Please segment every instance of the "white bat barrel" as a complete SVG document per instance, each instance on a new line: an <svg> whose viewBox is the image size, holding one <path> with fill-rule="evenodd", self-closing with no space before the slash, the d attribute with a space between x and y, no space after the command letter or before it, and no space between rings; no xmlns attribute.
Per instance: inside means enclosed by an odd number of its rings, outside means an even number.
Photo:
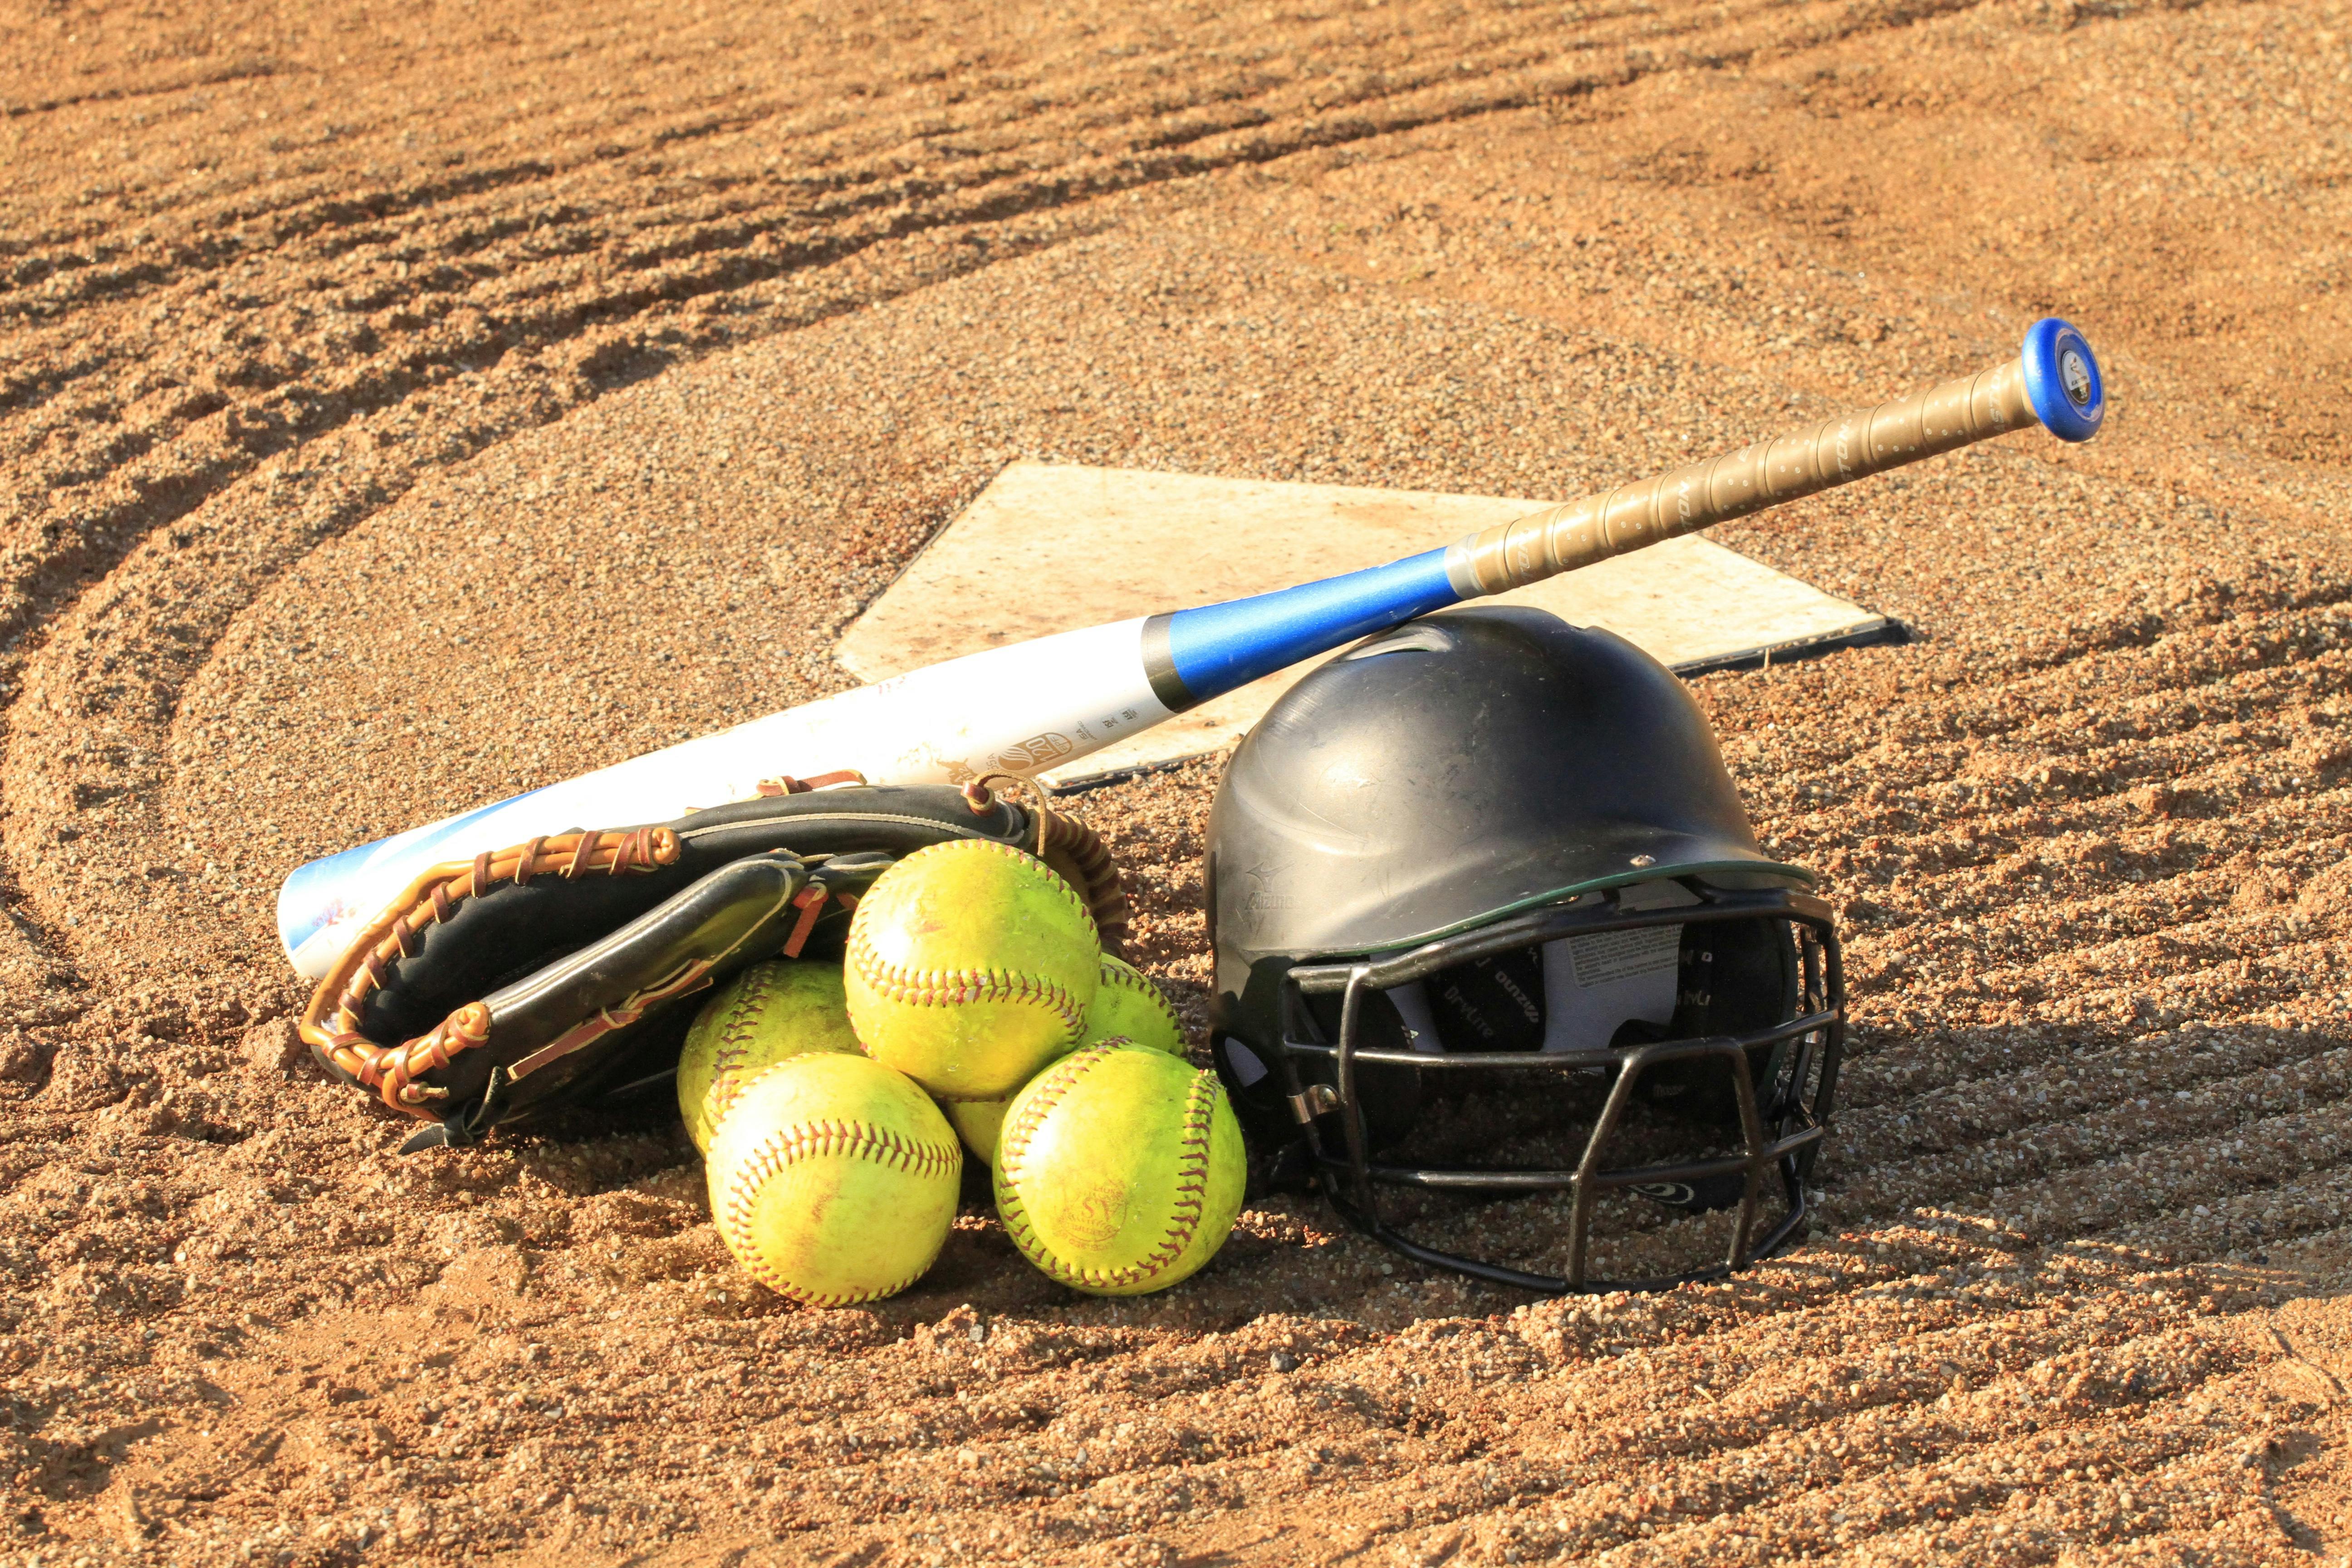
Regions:
<svg viewBox="0 0 2352 1568"><path fill-rule="evenodd" d="M1170 716L1146 673L1141 652L1146 620L1137 619L1079 630L952 660L749 722L306 864L287 878L278 902L278 934L298 973L313 980L323 974L354 931L433 865L577 828L636 826L760 795L763 782L851 770L874 784L962 784L992 772L1029 774L1087 754Z"/></svg>

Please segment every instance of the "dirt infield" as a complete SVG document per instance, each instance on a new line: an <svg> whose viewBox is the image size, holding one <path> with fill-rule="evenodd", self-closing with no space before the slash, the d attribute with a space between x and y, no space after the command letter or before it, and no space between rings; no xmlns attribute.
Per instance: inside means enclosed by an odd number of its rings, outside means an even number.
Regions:
<svg viewBox="0 0 2352 1568"><path fill-rule="evenodd" d="M2043 1L891 9L480 3L444 6L0 7L0 1562L1091 1563L2346 1563L2352 1549L2352 431L2340 395L2352 366L2352 12L2340 5ZM2072 316L2106 356L2116 413L2087 449L2022 436L1719 531L1723 542L1906 621L1916 641L1695 683L1770 847L1822 872L1846 921L1858 1030L1816 1238L1786 1261L1720 1288L1537 1303L1424 1272L1340 1232L1309 1202L1255 1208L1207 1273L1162 1298L1076 1302L1025 1267L978 1206L919 1288L870 1311L801 1312L751 1288L718 1245L682 1130L590 1121L403 1159L398 1127L309 1066L268 913L278 878L301 858L848 684L830 658L839 629L1006 460L1025 458L1454 491L1565 496L2002 355L2046 311ZM1214 762L1081 795L1138 893L1137 957L1203 1019L1199 853Z"/></svg>

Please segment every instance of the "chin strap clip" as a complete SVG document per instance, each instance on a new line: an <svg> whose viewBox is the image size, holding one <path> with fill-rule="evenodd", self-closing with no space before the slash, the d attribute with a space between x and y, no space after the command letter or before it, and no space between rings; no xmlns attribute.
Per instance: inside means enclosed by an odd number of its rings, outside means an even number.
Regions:
<svg viewBox="0 0 2352 1568"><path fill-rule="evenodd" d="M1338 1110L1341 1102L1336 1089L1328 1083L1311 1083L1302 1091L1286 1097L1296 1117L1302 1125L1310 1124L1317 1116Z"/></svg>

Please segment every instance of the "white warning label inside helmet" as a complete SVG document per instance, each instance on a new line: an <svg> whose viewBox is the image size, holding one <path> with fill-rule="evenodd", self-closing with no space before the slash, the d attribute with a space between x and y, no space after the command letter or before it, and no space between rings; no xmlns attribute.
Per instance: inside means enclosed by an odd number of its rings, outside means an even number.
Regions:
<svg viewBox="0 0 2352 1568"><path fill-rule="evenodd" d="M1672 1021L1678 986L1681 925L1671 925L1601 931L1547 943L1543 952L1547 1016L1543 1050L1571 1051L1606 1047L1624 1023L1636 1020L1662 1026Z"/></svg>
<svg viewBox="0 0 2352 1568"><path fill-rule="evenodd" d="M1671 973L1678 963L1681 926L1668 925L1605 931L1564 940L1571 957L1575 982L1586 989L1664 972Z"/></svg>

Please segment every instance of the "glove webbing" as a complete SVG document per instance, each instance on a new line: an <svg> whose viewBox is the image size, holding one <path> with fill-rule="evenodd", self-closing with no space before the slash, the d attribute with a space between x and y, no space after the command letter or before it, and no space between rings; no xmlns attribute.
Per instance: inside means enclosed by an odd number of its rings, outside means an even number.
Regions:
<svg viewBox="0 0 2352 1568"><path fill-rule="evenodd" d="M1066 857L1081 878L1080 892L1098 929L1102 948L1115 956L1123 956L1129 927L1129 905L1119 870L1103 840L1090 827L1075 818L1040 812L1039 858L1050 862Z"/></svg>
<svg viewBox="0 0 2352 1568"><path fill-rule="evenodd" d="M522 845L435 867L422 875L361 932L316 990L300 1023L300 1036L397 1110L430 1119L422 1102L447 1092L415 1080L487 1040L489 1014L478 1002L459 1008L431 1032L397 1047L381 1046L358 1031L366 1000L385 983L389 965L415 952L417 935L428 926L451 919L464 900L481 896L502 881L522 886L539 875L580 876L642 874L677 862L682 847L671 828L659 826L626 832L596 830L533 839ZM804 908L802 924L814 924L814 914Z"/></svg>
<svg viewBox="0 0 2352 1568"><path fill-rule="evenodd" d="M1076 872L1076 889L1096 924L1104 950L1123 958L1130 910L1118 866L1101 837L1083 822L1050 811L1043 785L1022 775L992 773L961 785L961 793L976 816L992 807L996 796L990 785L998 781L1026 787L1038 797L1029 809L1038 829L1034 853L1066 878Z"/></svg>

